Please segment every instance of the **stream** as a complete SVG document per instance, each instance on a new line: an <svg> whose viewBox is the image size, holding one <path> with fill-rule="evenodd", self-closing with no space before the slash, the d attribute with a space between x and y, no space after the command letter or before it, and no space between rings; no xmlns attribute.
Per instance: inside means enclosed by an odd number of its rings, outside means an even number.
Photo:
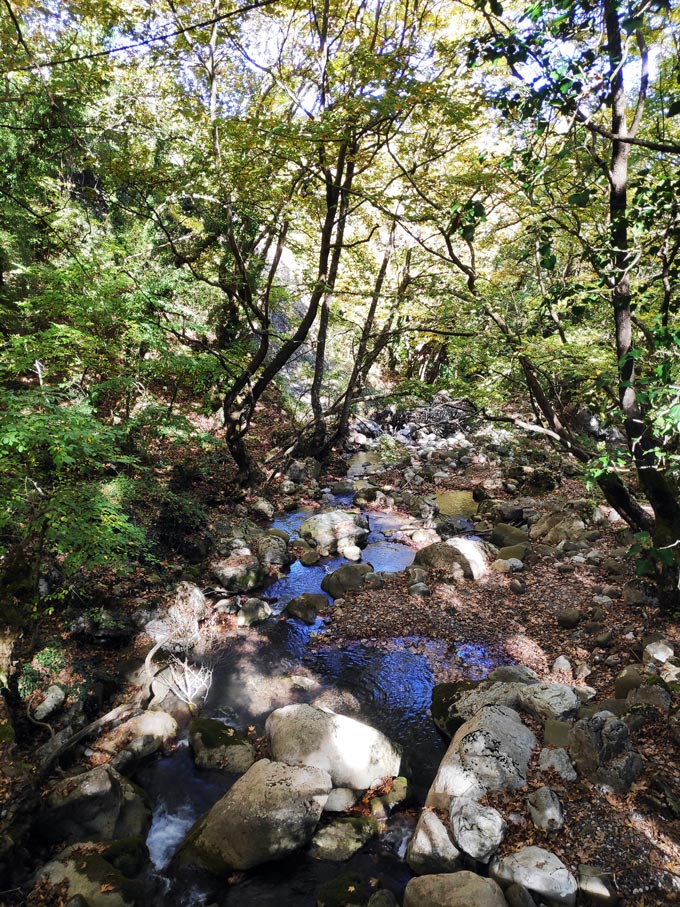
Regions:
<svg viewBox="0 0 680 907"><path fill-rule="evenodd" d="M157 759L145 766L135 779L150 795L155 810L147 842L155 872L150 876L148 904L160 907L201 907L207 905L314 907L320 885L349 869L376 880L400 897L411 874L403 858L418 815L407 807L421 805L448 745L428 715L436 665L454 657L465 662L468 676L480 679L497 665L484 646L468 642L400 637L379 645L368 639L345 645L323 643L324 619L319 617L313 626L279 616L289 600L305 592L319 592L322 578L346 561L341 557L329 557L312 567L303 567L299 561L261 593L271 604L274 613L268 620L229 640L217 659L210 694L200 714L217 718L243 730L254 725L259 736L270 711L293 702L308 702L348 714L381 730L403 748L402 772L410 779L411 799L387 819L382 833L345 863L318 861L303 852L232 877L229 882L205 876L169 878L165 868L195 820L224 795L238 776L195 768L187 740L182 740L171 755ZM372 512L368 514L371 530L362 560L373 565L375 571L400 571L412 564L415 550L389 537L403 525L403 516ZM297 537L300 526L312 511L301 509L275 519L270 525ZM469 492L447 502L464 521L472 515ZM375 468L374 457L354 458L348 474L354 478ZM325 509L348 508L351 497L338 496Z"/></svg>

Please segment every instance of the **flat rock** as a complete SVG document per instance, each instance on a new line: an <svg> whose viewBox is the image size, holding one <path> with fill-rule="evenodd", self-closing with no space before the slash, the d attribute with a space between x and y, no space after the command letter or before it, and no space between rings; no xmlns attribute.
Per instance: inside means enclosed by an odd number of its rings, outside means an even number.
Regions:
<svg viewBox="0 0 680 907"><path fill-rule="evenodd" d="M365 546L369 533L368 521L360 514L336 510L317 514L309 518L302 523L299 530L300 537L307 541L323 555L335 554L344 547L354 545L361 548Z"/></svg>
<svg viewBox="0 0 680 907"><path fill-rule="evenodd" d="M463 870L458 872L432 875L423 875L411 880L407 885L404 896L403 907L507 907L507 903L499 886L495 881L481 877L472 872Z"/></svg>
<svg viewBox="0 0 680 907"><path fill-rule="evenodd" d="M313 858L338 862L347 860L372 838L378 834L380 826L378 820L371 816L367 817L344 817L336 819L315 832L311 842L310 853Z"/></svg>
<svg viewBox="0 0 680 907"><path fill-rule="evenodd" d="M575 716L581 704L579 698L571 686L566 684L541 682L537 684L527 685L518 692L518 704L519 708L537 717L562 720Z"/></svg>
<svg viewBox="0 0 680 907"><path fill-rule="evenodd" d="M502 884L520 884L552 905L564 905L571 907L576 903L577 881L557 856L542 848L534 846L528 846L511 855L492 861L489 870L490 877Z"/></svg>

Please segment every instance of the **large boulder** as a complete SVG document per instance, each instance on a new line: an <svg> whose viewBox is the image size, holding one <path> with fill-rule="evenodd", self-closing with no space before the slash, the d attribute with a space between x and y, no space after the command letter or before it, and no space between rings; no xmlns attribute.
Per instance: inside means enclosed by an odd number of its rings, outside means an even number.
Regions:
<svg viewBox="0 0 680 907"><path fill-rule="evenodd" d="M474 907L507 907L507 903L501 889L497 883L490 879L483 878L470 871L463 870L458 872L432 875L425 875L412 879L408 884L405 891L403 907Z"/></svg>
<svg viewBox="0 0 680 907"><path fill-rule="evenodd" d="M454 843L450 833L442 821L433 810L424 810L420 817L414 833L408 845L406 860L411 870L418 875L422 875L456 871L462 867L462 855Z"/></svg>
<svg viewBox="0 0 680 907"><path fill-rule="evenodd" d="M124 857L135 862L134 854L127 855L118 847L106 846L102 848L96 845L81 843L67 848L55 857L38 872L35 885L26 902L27 907L43 907L47 904L83 903L91 907L136 907L145 904L143 883L131 879L119 869L119 864L124 867ZM122 843L129 850L134 849L138 855L146 856L146 848L142 838L136 838Z"/></svg>
<svg viewBox="0 0 680 907"><path fill-rule="evenodd" d="M138 767L139 763L162 748L177 736L178 726L174 718L163 710L148 710L129 719L100 738L93 747L101 757L111 759L116 769L126 774L130 774Z"/></svg>
<svg viewBox="0 0 680 907"><path fill-rule="evenodd" d="M288 764L313 766L328 772L332 779L334 787L347 787L358 790L370 788L374 783L399 774L401 756L396 746L381 732L352 718L303 704L294 704L276 710L269 715L265 726L273 758Z"/></svg>
<svg viewBox="0 0 680 907"><path fill-rule="evenodd" d="M133 836L145 836L151 822L151 810L145 793L109 765L103 765L77 776L58 780L51 788L46 797L44 813L38 827L39 833L50 842L64 841L68 843L87 840L98 841L109 840Z"/></svg>
<svg viewBox="0 0 680 907"><path fill-rule="evenodd" d="M514 790L526 785L528 763L537 741L533 733L522 722L518 714L512 709L502 706L486 706L458 729L440 766L428 794L426 805L449 810L455 798L480 799L485 791Z"/></svg>
<svg viewBox="0 0 680 907"><path fill-rule="evenodd" d="M257 554L259 562L263 565L270 565L281 569L291 563L292 558L288 550L287 542L282 538L272 534L266 534L258 538L256 545Z"/></svg>
<svg viewBox="0 0 680 907"><path fill-rule="evenodd" d="M198 864L218 876L234 870L246 870L266 862L284 857L305 844L313 834L332 786L329 774L317 768L305 766L295 767L264 759L254 764L193 828L177 855L181 864Z"/></svg>
<svg viewBox="0 0 680 907"><path fill-rule="evenodd" d="M210 564L210 572L227 591L246 592L263 585L266 578L266 574L257 557L245 549L239 549L227 558L214 561Z"/></svg>
<svg viewBox="0 0 680 907"><path fill-rule="evenodd" d="M576 903L577 880L558 857L543 848L528 845L514 854L492 861L489 870L490 877L505 886L514 883L522 885L551 905L564 905L570 907Z"/></svg>
<svg viewBox="0 0 680 907"><path fill-rule="evenodd" d="M367 541L369 533L368 520L359 514L337 510L317 514L307 519L301 524L299 533L302 538L309 542L324 556L337 553L342 553L343 549L352 546L364 547Z"/></svg>
<svg viewBox="0 0 680 907"><path fill-rule="evenodd" d="M641 757L632 750L628 726L621 720L608 711L603 711L577 722L572 729L570 754L580 773L598 783L604 784L619 792L627 791L640 774L643 767Z"/></svg>
<svg viewBox="0 0 680 907"><path fill-rule="evenodd" d="M373 572L372 565L365 563L359 564L344 564L332 573L325 576L322 581L321 586L322 590L326 592L334 599L343 597L347 592L356 591L362 587L365 575Z"/></svg>
<svg viewBox="0 0 680 907"><path fill-rule="evenodd" d="M445 575L455 578L461 577L478 580L488 572L487 560L483 546L477 541L461 538L452 538L442 542L438 542L421 549L416 553L414 564L428 568L442 571Z"/></svg>

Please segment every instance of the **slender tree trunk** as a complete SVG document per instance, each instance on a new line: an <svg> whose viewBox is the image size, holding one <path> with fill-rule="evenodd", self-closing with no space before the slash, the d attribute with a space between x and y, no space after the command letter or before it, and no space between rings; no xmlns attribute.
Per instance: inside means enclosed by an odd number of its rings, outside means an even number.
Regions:
<svg viewBox="0 0 680 907"><path fill-rule="evenodd" d="M627 196L630 143L612 140L609 201L612 277L611 297L614 316L619 377L619 397L628 443L641 485L654 513L653 527L651 532L657 566L657 580L662 603L668 609L680 608L680 505L677 486L659 464L657 452L660 446L652 431L647 414L642 408L636 390L636 376L632 326L629 235ZM641 54L641 79L637 105L630 130L627 121L627 103L623 69L624 59L618 3L614 0L604 0L604 12L610 70L611 131L613 135L634 136L642 117L647 89L647 54L643 39L638 37Z"/></svg>

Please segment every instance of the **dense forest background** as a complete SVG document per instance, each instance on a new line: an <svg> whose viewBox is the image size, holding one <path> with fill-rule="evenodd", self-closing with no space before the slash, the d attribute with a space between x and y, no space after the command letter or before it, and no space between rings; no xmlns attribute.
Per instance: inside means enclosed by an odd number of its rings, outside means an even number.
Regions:
<svg viewBox="0 0 680 907"><path fill-rule="evenodd" d="M1 0L0 5L0 477L0 554L6 611L21 601L33 601L48 568L60 572L53 594L65 596L81 571L152 562L176 526L200 525L201 513L184 489L193 469L214 470L228 460L235 488L251 486L288 453L326 458L346 434L353 409L363 400L447 389L489 414L549 436L635 529L639 572L654 574L669 611L679 606L680 512L677 483L680 448L679 270L680 20L672 2L512 2L276 0L237 4L228 0L65 0ZM293 439L271 426L280 454L266 465L253 456L249 435L256 408L274 389L296 427Z"/></svg>

